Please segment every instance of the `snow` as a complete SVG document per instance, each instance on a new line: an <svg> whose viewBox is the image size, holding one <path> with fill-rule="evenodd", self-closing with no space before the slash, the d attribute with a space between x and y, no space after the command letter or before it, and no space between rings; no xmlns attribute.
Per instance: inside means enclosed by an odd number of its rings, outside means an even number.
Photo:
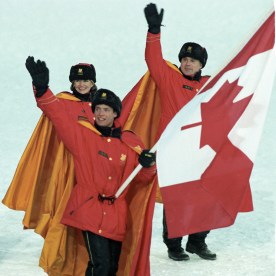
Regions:
<svg viewBox="0 0 276 276"><path fill-rule="evenodd" d="M28 55L33 55L35 58L45 60L50 70L50 87L57 92L69 89L68 75L71 65L81 62L89 62L95 65L97 72L97 85L115 91L123 98L146 70L144 51L147 27L142 8L150 1L104 0L81 0L77 1L69 0L10 0L0 2L0 46L1 54L0 71L1 79L0 86L2 93L0 125L1 134L0 151L0 168L1 174L0 199L4 196L11 181L18 162L41 113L35 104L32 94L30 78L24 64ZM193 254L188 262L176 262L168 259L166 248L162 241L162 205L157 203L153 221L153 232L151 252L151 276L188 275L222 275L226 276L247 275L275 276L275 235L274 190L276 175L276 150L274 144L276 139L275 122L276 86L275 84L251 180L255 211L239 215L234 225L230 227L211 231L207 239L208 247L218 255L217 261L206 261ZM214 0L210 1L156 0L157 7L165 9L162 31L162 40L163 54L166 59L177 64L178 51L184 42L195 41L207 47L209 58L203 73L214 75L227 63L250 37L263 20L268 16L273 7L273 0ZM31 230L22 231L22 223L23 213L11 210L0 203L0 275L8 275L33 276L46 275L38 265L43 239ZM184 236L183 247L187 240Z"/></svg>

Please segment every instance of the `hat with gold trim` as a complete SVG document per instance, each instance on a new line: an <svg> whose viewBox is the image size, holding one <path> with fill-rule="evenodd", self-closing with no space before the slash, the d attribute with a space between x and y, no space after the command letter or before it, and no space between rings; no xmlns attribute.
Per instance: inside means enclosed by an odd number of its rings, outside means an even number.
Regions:
<svg viewBox="0 0 276 276"><path fill-rule="evenodd" d="M119 97L113 92L107 89L102 89L102 88L95 92L95 93L92 98L92 110L94 114L95 108L96 106L100 104L104 104L109 106L113 108L113 109L117 114L117 119L120 115L122 107L122 103Z"/></svg>
<svg viewBox="0 0 276 276"><path fill-rule="evenodd" d="M182 58L185 57L190 57L192 58L200 61L202 65L202 69L206 64L208 56L206 49L200 45L196 43L192 42L188 42L184 44L180 50L178 57L180 62L181 62Z"/></svg>
<svg viewBox="0 0 276 276"><path fill-rule="evenodd" d="M95 84L96 80L96 72L94 66L91 64L84 63L80 63L71 67L70 72L69 78L70 82L73 82L75 80L92 80Z"/></svg>

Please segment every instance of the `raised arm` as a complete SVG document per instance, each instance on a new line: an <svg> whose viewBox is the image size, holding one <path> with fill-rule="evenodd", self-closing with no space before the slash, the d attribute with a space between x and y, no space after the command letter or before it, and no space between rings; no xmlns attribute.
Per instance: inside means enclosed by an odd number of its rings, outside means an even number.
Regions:
<svg viewBox="0 0 276 276"><path fill-rule="evenodd" d="M168 67L165 60L163 59L161 46L160 39L160 30L162 23L164 11L162 8L159 14L156 5L151 3L145 7L144 12L148 25L148 29L146 45L145 54L145 59L149 70L154 80L158 83L162 82L166 71Z"/></svg>
<svg viewBox="0 0 276 276"><path fill-rule="evenodd" d="M35 61L33 57L29 56L26 61L25 65L31 76L32 80L33 88L38 107L42 110L45 115L50 119L54 126L60 139L64 142L65 146L74 154L75 148L75 133L77 122L73 121L66 111L60 99L55 96L49 88L49 70L47 67L45 62L40 60Z"/></svg>

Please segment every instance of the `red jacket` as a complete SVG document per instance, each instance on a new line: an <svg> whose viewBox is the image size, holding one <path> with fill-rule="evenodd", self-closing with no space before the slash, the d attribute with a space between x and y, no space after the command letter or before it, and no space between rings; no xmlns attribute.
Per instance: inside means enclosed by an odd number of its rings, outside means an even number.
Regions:
<svg viewBox="0 0 276 276"><path fill-rule="evenodd" d="M145 56L146 62L151 75L155 82L158 88L159 92L161 107L161 114L159 126L157 136L159 137L173 117L175 116L177 112L193 98L208 79L210 76L203 76L200 81L194 80L189 80L183 76L180 70L176 70L169 66L165 60L163 59L160 41L160 34L152 34L148 32L146 45Z"/></svg>
<svg viewBox="0 0 276 276"><path fill-rule="evenodd" d="M97 195L108 196L113 196L124 181L135 168L138 164L138 155L143 148L141 141L137 136L130 132L123 132L121 139L110 137L103 137L88 119L84 117L75 118L69 114L65 107L63 102L53 95L49 89L41 98L37 98L37 104L54 125L59 136L73 156L74 160L76 180L77 184L75 185L61 221L64 224L78 228L82 230L87 230L105 237L120 241L123 240L126 230L126 224L127 208L125 200L126 190L112 205L110 201L100 201ZM137 176L140 182L148 183L153 177L156 171L155 166L147 169L143 168Z"/></svg>
<svg viewBox="0 0 276 276"><path fill-rule="evenodd" d="M76 120L81 116L89 118L90 121L92 121L94 116L91 109L91 102L87 102L83 101L80 100L71 93L69 92L62 92L57 94L57 97L62 100L60 104L62 104L64 109L67 111L70 116Z"/></svg>

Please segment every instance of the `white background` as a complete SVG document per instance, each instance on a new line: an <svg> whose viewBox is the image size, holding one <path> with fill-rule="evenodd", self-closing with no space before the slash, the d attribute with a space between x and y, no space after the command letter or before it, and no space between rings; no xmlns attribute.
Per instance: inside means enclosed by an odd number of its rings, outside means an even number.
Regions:
<svg viewBox="0 0 276 276"><path fill-rule="evenodd" d="M93 63L97 72L97 86L111 89L123 98L139 79L147 70L144 58L144 54L147 26L143 10L148 1L112 0L78 0L10 0L0 2L0 74L1 106L0 127L1 132L0 149L0 199L4 196L11 181L18 162L41 113L36 106L32 93L30 77L24 65L28 54L45 61L50 70L50 87L56 93L69 89L70 85L68 78L70 67L79 62ZM162 242L162 205L157 203L153 223L153 233L151 253L151 276L189 275L220 275L229 276L244 275L273 276L275 271L274 194L276 179L275 143L276 91L275 85L251 181L255 212L239 215L234 226L212 231L207 239L208 247L218 255L217 261L206 261L192 254L189 262L176 262L168 259L166 247ZM273 0L196 0L190 1L180 0L160 1L155 2L159 8L163 7L165 11L162 30L162 44L164 58L178 65L178 53L183 43L189 41L195 41L206 47L209 55L207 64L202 73L214 76L237 52L256 30L259 25L269 14L273 7ZM0 275L40 276L45 274L38 265L43 239L31 230L22 231L23 213L10 210L1 203L0 208ZM187 240L184 236L183 247Z"/></svg>

